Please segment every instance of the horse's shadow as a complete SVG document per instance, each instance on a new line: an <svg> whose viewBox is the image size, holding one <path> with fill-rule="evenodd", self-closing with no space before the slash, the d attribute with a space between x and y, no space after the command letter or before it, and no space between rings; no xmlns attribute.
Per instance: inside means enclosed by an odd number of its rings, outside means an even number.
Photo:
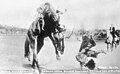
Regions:
<svg viewBox="0 0 120 74"><path fill-rule="evenodd" d="M22 67L29 70L32 69L34 69L32 65L30 64L23 64ZM44 67L39 65L40 69L44 69L46 68L42 68ZM45 65L46 65L46 64L45 63Z"/></svg>
<svg viewBox="0 0 120 74"><path fill-rule="evenodd" d="M23 64L22 66L24 67L22 68L31 69L33 68L31 64Z"/></svg>

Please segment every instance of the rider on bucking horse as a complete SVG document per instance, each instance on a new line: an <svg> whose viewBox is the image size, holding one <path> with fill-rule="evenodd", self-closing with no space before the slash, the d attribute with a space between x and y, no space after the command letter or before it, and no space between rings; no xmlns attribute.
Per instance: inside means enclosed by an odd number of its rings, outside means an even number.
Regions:
<svg viewBox="0 0 120 74"><path fill-rule="evenodd" d="M44 31L45 31L44 27L45 23L44 18L47 13L47 17L48 16L52 15L52 17L55 23L54 25L55 29L56 29L60 32L64 31L63 30L63 28L61 28L59 23L60 19L60 13L62 13L58 10L55 10L50 3L47 2L45 3L38 8L37 9L38 14L35 20L31 26L30 27L28 31L27 36L28 38L27 39L31 42L32 42L33 45L34 43L33 44L34 40L34 36L38 35L39 34L40 34L38 30L35 31L37 32L33 32L34 27L38 26L40 26L40 28L43 32ZM27 49L25 49L25 55L23 56L28 57L28 54L29 50ZM39 28L39 27L36 27L38 28Z"/></svg>
<svg viewBox="0 0 120 74"><path fill-rule="evenodd" d="M47 2L45 3L38 8L37 9L38 15L43 15L43 19L46 14L51 15L53 15L54 22L57 24L54 25L57 30L61 32L63 30L60 26L59 22L60 20L60 16L61 12L59 10L55 10L49 2ZM43 28L44 30L44 25L42 26ZM37 18L39 18L38 16Z"/></svg>

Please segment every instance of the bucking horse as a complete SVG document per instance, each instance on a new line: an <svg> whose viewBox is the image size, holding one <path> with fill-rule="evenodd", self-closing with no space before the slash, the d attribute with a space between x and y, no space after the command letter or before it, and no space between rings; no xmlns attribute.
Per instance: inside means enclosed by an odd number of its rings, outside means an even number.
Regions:
<svg viewBox="0 0 120 74"><path fill-rule="evenodd" d="M50 15L51 14L46 14L43 19L41 19L37 21L35 21L33 22L28 30L25 42L25 57L28 57L30 53L30 49L31 49L33 53L33 57L32 66L33 68L37 67L39 71L40 72L41 72L40 68L38 64L38 59L37 55L40 51L44 44L44 39L45 37L49 37L53 44L55 48L56 58L57 60L61 58L60 57L58 51L58 50L61 51L62 55L64 51L64 43L61 45L57 44L56 42L56 38L53 37L56 37L52 35L56 35L55 28L56 30L56 25L57 23L55 22L52 14ZM42 30L42 27L41 29L43 22L42 24L42 20L44 20L44 30ZM59 40L61 37L58 37L58 41L59 43L60 41L64 42L64 38L61 39L63 40ZM59 47L62 47L62 49L57 48ZM60 34L62 33L57 33Z"/></svg>

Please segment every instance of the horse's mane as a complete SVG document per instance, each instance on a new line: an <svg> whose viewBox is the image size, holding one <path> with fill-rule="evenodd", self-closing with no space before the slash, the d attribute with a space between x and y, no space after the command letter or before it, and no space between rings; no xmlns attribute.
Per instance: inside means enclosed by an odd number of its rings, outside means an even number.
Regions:
<svg viewBox="0 0 120 74"><path fill-rule="evenodd" d="M45 25L51 24L52 25L52 24L55 24L55 21L54 21L54 15L49 13L46 13L44 17ZM51 24L51 23L53 23Z"/></svg>
<svg viewBox="0 0 120 74"><path fill-rule="evenodd" d="M54 18L53 14L46 13L44 17L44 25L45 23L44 28L45 32L43 32L47 35L53 33L51 32L55 32L55 28L56 22L55 23L53 16Z"/></svg>

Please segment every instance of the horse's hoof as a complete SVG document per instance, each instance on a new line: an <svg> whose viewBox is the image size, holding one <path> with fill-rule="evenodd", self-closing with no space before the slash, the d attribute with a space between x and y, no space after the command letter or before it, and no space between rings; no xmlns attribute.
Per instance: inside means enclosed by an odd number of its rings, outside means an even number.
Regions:
<svg viewBox="0 0 120 74"><path fill-rule="evenodd" d="M38 70L40 74L42 71L39 67Z"/></svg>
<svg viewBox="0 0 120 74"><path fill-rule="evenodd" d="M60 57L55 59L57 59L59 61L62 59Z"/></svg>
<svg viewBox="0 0 120 74"><path fill-rule="evenodd" d="M31 65L33 69L35 69L35 65L33 64Z"/></svg>
<svg viewBox="0 0 120 74"><path fill-rule="evenodd" d="M35 69L35 63L32 63L31 67L34 69Z"/></svg>
<svg viewBox="0 0 120 74"><path fill-rule="evenodd" d="M103 50L101 50L101 53L108 54Z"/></svg>
<svg viewBox="0 0 120 74"><path fill-rule="evenodd" d="M106 54L108 53L104 52L102 53Z"/></svg>
<svg viewBox="0 0 120 74"><path fill-rule="evenodd" d="M57 60L61 60L60 56L56 56L56 58Z"/></svg>
<svg viewBox="0 0 120 74"><path fill-rule="evenodd" d="M39 72L40 74L42 71L40 67L38 63L37 65L36 65Z"/></svg>
<svg viewBox="0 0 120 74"><path fill-rule="evenodd" d="M113 50L114 49L111 49L111 53Z"/></svg>

